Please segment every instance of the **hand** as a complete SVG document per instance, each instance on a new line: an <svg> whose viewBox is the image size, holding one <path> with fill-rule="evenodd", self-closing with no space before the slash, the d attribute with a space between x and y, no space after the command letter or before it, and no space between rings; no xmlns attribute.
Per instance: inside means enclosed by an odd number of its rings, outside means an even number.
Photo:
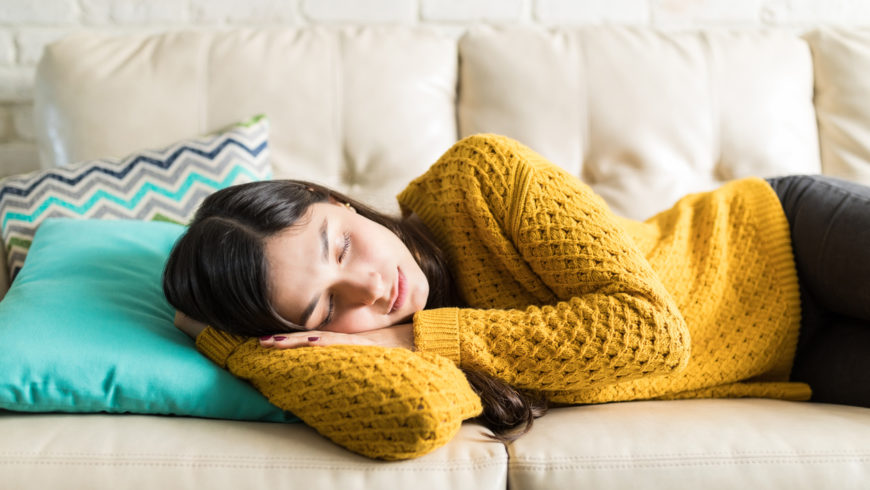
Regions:
<svg viewBox="0 0 870 490"><path fill-rule="evenodd" d="M207 327L207 325L192 319L179 311L176 311L174 321L174 325L189 336L194 339Z"/></svg>
<svg viewBox="0 0 870 490"><path fill-rule="evenodd" d="M385 347L399 347L414 350L413 337L413 324L408 323L351 334L315 330L289 333L263 337L260 338L260 345L264 347L283 349L313 346L344 345L375 345Z"/></svg>

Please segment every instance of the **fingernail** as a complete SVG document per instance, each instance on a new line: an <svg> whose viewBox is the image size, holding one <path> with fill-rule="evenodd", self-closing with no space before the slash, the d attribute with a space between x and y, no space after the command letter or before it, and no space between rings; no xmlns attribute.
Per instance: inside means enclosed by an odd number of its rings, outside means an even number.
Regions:
<svg viewBox="0 0 870 490"><path fill-rule="evenodd" d="M308 341L311 342L313 342L319 340L319 337L313 336L312 337L308 337Z"/></svg>
<svg viewBox="0 0 870 490"><path fill-rule="evenodd" d="M276 336L275 335L274 340L279 341L285 340L287 338L284 336Z"/></svg>
<svg viewBox="0 0 870 490"><path fill-rule="evenodd" d="M270 339L273 336L269 335L265 335L267 336L261 336L259 339L263 341Z"/></svg>

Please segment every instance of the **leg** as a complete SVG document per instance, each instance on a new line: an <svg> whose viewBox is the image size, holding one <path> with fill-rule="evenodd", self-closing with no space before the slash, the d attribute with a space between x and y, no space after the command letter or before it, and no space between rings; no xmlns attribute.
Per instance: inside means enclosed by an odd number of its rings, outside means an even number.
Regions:
<svg viewBox="0 0 870 490"><path fill-rule="evenodd" d="M819 305L827 310L851 317L870 321L870 188L854 183L823 176L792 176L769 180L778 194L790 224L796 263L801 281L817 299Z"/></svg>
<svg viewBox="0 0 870 490"><path fill-rule="evenodd" d="M780 198L791 228L792 241L801 289L802 321L798 348L792 375L792 379L808 382L814 391L813 400L870 406L870 188L834 178L818 176L794 176L768 180Z"/></svg>
<svg viewBox="0 0 870 490"><path fill-rule="evenodd" d="M791 380L808 383L813 390L812 401L852 405L870 407L870 323L830 313L823 325L816 332L796 358L792 369Z"/></svg>

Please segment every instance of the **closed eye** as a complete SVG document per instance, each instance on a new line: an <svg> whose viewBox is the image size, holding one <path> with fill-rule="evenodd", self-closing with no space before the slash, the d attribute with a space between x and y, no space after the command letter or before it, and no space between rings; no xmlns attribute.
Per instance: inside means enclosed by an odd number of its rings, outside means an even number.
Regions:
<svg viewBox="0 0 870 490"><path fill-rule="evenodd" d="M344 260L349 250L351 245L350 238L350 232L345 232L343 236L344 240L342 250L339 256L338 261L340 264Z"/></svg>
<svg viewBox="0 0 870 490"><path fill-rule="evenodd" d="M343 236L343 246L338 258L338 262L341 263L346 257L351 246L350 236L350 232L345 232ZM327 315L323 322L316 328L321 328L331 322L333 317L334 311L334 295L330 294L329 298L329 302L328 311Z"/></svg>

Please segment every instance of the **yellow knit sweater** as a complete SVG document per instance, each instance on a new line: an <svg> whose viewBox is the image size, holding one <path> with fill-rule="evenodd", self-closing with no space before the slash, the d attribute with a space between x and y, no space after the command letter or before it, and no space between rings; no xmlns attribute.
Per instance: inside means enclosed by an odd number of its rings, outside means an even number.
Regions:
<svg viewBox="0 0 870 490"><path fill-rule="evenodd" d="M790 245L788 225L775 193L763 180L751 178L732 182L713 192L687 196L670 209L642 223L616 217L590 188L518 142L495 135L478 135L462 139L398 196L404 213L416 212L446 251L463 297L471 307L424 310L414 316L416 352L374 347L340 346L272 351L259 348L255 339L244 339L208 328L197 339L198 348L213 360L251 382L275 404L291 412L335 442L366 456L398 460L427 453L453 437L461 420L480 414L480 402L456 366L478 368L521 388L539 390L554 402L574 404L646 399L753 396L805 400L811 395L807 385L787 382L796 346L800 312L797 279Z"/></svg>

